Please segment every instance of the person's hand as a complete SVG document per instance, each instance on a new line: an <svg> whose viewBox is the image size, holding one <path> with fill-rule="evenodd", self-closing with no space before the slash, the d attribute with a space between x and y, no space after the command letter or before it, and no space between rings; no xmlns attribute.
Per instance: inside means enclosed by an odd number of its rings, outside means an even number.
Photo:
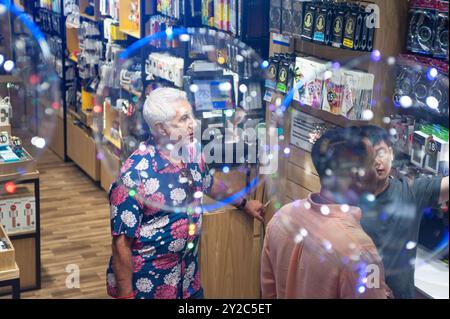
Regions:
<svg viewBox="0 0 450 319"><path fill-rule="evenodd" d="M265 212L263 204L259 201L255 200L248 200L243 210L245 213L262 222L264 221L264 218Z"/></svg>

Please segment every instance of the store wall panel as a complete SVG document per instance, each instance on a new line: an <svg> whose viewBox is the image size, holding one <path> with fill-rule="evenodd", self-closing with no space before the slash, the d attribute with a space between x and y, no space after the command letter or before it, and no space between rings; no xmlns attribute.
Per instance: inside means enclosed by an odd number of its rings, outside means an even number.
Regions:
<svg viewBox="0 0 450 319"><path fill-rule="evenodd" d="M19 268L20 272L20 281L21 289L31 289L36 287L36 268L35 239L33 238L11 239L11 240L13 247L14 245L16 262ZM0 290L0 295L6 294L10 293L11 289L10 287L2 287Z"/></svg>
<svg viewBox="0 0 450 319"><path fill-rule="evenodd" d="M54 118L54 121L55 125L51 134L50 144L49 145L52 151L56 154L62 159L64 158L64 120L58 116Z"/></svg>
<svg viewBox="0 0 450 319"><path fill-rule="evenodd" d="M224 209L217 213L205 214L202 235L200 246L200 256L201 278L206 298L260 298L259 267L260 254L259 252L261 247L260 238L253 235L253 219L246 215L234 209Z"/></svg>
<svg viewBox="0 0 450 319"><path fill-rule="evenodd" d="M289 162L294 164L313 174L314 175L318 176L318 174L315 168L312 160L311 153L310 153L292 145L290 145L291 155L289 158Z"/></svg>
<svg viewBox="0 0 450 319"><path fill-rule="evenodd" d="M307 198L311 192L311 191L307 189L300 185L293 183L295 182L290 181L286 181L286 196L293 198L296 200L301 200Z"/></svg>
<svg viewBox="0 0 450 319"><path fill-rule="evenodd" d="M304 169L298 166L288 162L287 168L288 180L293 182L313 192L320 192L320 181L319 177Z"/></svg>
<svg viewBox="0 0 450 319"><path fill-rule="evenodd" d="M89 175L94 181L100 181L100 163L97 159L96 146L95 142L85 130L75 125L72 120L68 120L67 125L67 140L68 144L67 151L68 155L79 167L83 169L85 173Z"/></svg>
<svg viewBox="0 0 450 319"><path fill-rule="evenodd" d="M108 192L111 185L117 177L120 169L121 162L119 157L114 154L108 149L105 147L102 148L103 157L104 157L100 164L100 182L102 189Z"/></svg>
<svg viewBox="0 0 450 319"><path fill-rule="evenodd" d="M25 238L23 239L18 239L12 240L13 245L16 251L16 262L20 270L20 274L21 286L22 289L33 288L36 286L36 267L35 238Z"/></svg>

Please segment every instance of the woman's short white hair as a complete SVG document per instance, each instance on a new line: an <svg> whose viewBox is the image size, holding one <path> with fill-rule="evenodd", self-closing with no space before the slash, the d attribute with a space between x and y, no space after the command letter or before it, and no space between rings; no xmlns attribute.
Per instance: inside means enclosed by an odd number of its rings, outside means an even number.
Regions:
<svg viewBox="0 0 450 319"><path fill-rule="evenodd" d="M176 115L176 107L175 102L182 100L187 100L187 94L179 89L171 88L159 88L154 90L148 95L144 104L143 111L143 115L144 119L152 132L156 124L160 123L164 123L169 121L173 119Z"/></svg>

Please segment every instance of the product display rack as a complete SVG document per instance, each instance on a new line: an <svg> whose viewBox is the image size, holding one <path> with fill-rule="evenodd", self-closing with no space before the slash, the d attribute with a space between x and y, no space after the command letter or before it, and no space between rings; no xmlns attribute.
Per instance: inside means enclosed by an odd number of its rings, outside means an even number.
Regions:
<svg viewBox="0 0 450 319"><path fill-rule="evenodd" d="M67 73L67 64L68 60L67 51L67 40L66 33L64 31L66 27L66 17L64 13L64 0L59 0L60 13L46 8L41 8L39 5L39 1L34 0L27 4L26 10L31 10L31 12L27 12L33 17L33 20L36 24L46 36L55 36L61 39L60 57L61 65L61 74L58 74L60 81L61 92L60 111L56 114L59 119L57 127L59 128L58 132L55 132L50 147L55 153L65 161L68 161L67 154L67 128L66 124L67 114L67 109L66 90L68 86L68 82L66 77ZM60 32L43 27L42 22L43 24L41 13L45 13L51 17L58 19L59 23L58 27ZM36 111L38 124L41 113L40 108L47 105L37 105L38 111ZM49 103L49 102L38 97L34 97L41 103Z"/></svg>
<svg viewBox="0 0 450 319"><path fill-rule="evenodd" d="M305 198L310 192L318 192L320 188L320 181L311 159L310 151L298 148L291 143L290 133L292 128L291 117L291 112L301 112L297 114L310 116L311 125L323 125L327 127L346 127L354 125L358 126L371 123L386 127L382 119L394 113L394 107L385 107L394 103L386 97L392 97L394 92L393 68L381 62L371 60L371 53L327 46L291 36L285 38L286 44L282 45L275 41L277 35L271 31L271 41L270 56L279 53L294 54L298 56L303 56L335 62L339 62L341 66L351 65L354 69L373 74L375 78L373 97L376 102L372 107L373 117L370 121L360 121L350 120L343 116L334 114L327 111L309 106L299 106L298 102L290 104L282 123L273 123L274 114L267 107L266 122L278 128L281 126L285 139L280 142L280 150L288 146L293 154L288 158L280 156L279 171L275 178L270 179L271 186L266 185L266 191L263 202L269 201L271 189L282 189L286 197L278 199L282 205L291 201L296 198ZM396 57L404 50L406 42L398 39L403 39L407 29L408 1L404 0L393 1L387 0L376 0L372 2L379 7L380 28L375 30L374 50L379 50L384 58L391 56ZM275 104L277 99L284 99L285 95L275 91L270 104ZM276 210L272 204L268 209L268 221Z"/></svg>
<svg viewBox="0 0 450 319"><path fill-rule="evenodd" d="M281 205L293 202L300 198L307 198L309 194L320 191L320 179L316 171L309 151L292 144L291 132L293 127L297 124L292 122L291 112L301 115L309 124L318 123L327 127L343 127L373 124L381 126L390 131L389 122L397 115L413 115L417 121L424 119L433 124L439 124L448 130L448 116L439 115L429 110L412 106L408 108L399 107L394 98L396 82L397 65L401 56L406 50L406 36L408 29L408 14L409 2L400 0L392 1L377 0L372 2L380 8L380 28L375 30L374 50L379 50L383 58L379 63L372 59L371 53L340 48L336 48L292 37L288 37L285 45L275 43L274 39L280 39L279 35L271 34L271 46L270 55L281 53L292 54L339 62L343 66L350 64L356 69L375 74L375 85L374 98L376 102L373 106L373 118L369 121L352 121L342 116L308 106L301 106L297 103L291 103L281 123L273 121L274 115L268 108L266 122L283 131L284 141L280 142L280 149L288 148L290 156L286 157L280 156L279 173L272 177L266 179L265 191L261 201L266 202L272 199L272 204L265 210L268 222ZM438 210L432 209L425 212L420 229L419 244L424 246L432 252L443 243L448 235L448 204ZM396 153L393 174L399 177L403 177L407 168L411 168L410 155L400 156ZM284 94L276 92L270 104L274 104L277 98L284 99ZM412 168L407 177L413 177L423 174L424 170L415 176L412 172L420 169ZM394 58L395 63L389 64L385 62L390 57ZM448 266L448 254L438 258L445 258ZM425 176L433 176L429 169ZM420 286L415 286L419 292ZM273 206L278 202L278 207ZM435 235L439 231L441 235ZM448 108L448 103L444 106Z"/></svg>
<svg viewBox="0 0 450 319"><path fill-rule="evenodd" d="M435 250L448 236L448 227L449 223L448 214L448 202L439 207L433 207L427 210L422 220L419 232L419 244L429 250ZM439 125L438 133L443 133L443 131L449 129L448 94L446 101L445 98L439 104L446 103L447 108L446 112L441 112L441 105L439 105L439 113L435 110L427 110L427 105L421 105L414 97L412 106L407 108L399 107L398 115L407 118L414 119L414 127L411 145L413 149L416 137L416 131L422 131L421 126L426 123L434 126ZM407 45L401 65L404 66L408 65L411 70L416 70L409 75L417 76L421 72L422 76L434 68L438 71L439 75L445 77L446 85L444 89L448 91L449 62L448 59L448 44L447 47L447 57L437 57L430 54L422 54L417 52L413 52ZM448 161L447 167L442 170L438 169L434 172L424 165L421 167L412 161L413 155L398 151L396 153L394 167L400 176L406 176L410 178L415 178L421 176L448 176ZM430 86L441 80L427 76L427 84ZM416 3L425 4L418 1L411 1L409 18L413 19L411 12ZM448 265L448 250L447 253L439 256L440 260L445 260ZM410 29L403 35L408 38L411 38ZM431 141L443 136L435 135L431 135ZM447 19L448 17L448 2L440 1L446 5ZM437 5L438 1L430 1L429 3ZM448 92L443 92L441 97L448 93ZM420 291L423 295L427 292ZM414 23L410 19L409 24ZM425 148L428 148L426 141ZM446 141L448 145L448 135Z"/></svg>
<svg viewBox="0 0 450 319"><path fill-rule="evenodd" d="M39 172L34 170L21 175L16 174L8 175L4 175L0 176L0 181L2 184L12 180L16 185L25 184L33 184L35 203L35 231L21 231L12 233L8 235L14 246L16 251L16 261L20 270L21 282L20 286L22 292L39 289L41 289L41 249L40 216L40 185ZM35 252L30 253L30 249ZM4 292L0 290L0 295Z"/></svg>
<svg viewBox="0 0 450 319"><path fill-rule="evenodd" d="M68 132L68 128L85 131L79 132L89 145L95 145L94 133L99 133L102 128L96 127L93 120L94 116L92 110L81 109L80 105L69 105L64 95L62 102L64 125L64 156L65 160L73 159L94 181L99 181L101 165L97 159L97 147L88 147L96 152L83 156L86 161L74 155L78 146L70 146L69 136L75 136ZM128 46L148 35L149 20L155 16L167 17L174 20L174 27L202 27L200 16L190 17L187 13L191 12L191 1L179 1L184 4L183 12L178 19L157 11L157 1L128 1L120 0L119 5L121 12L128 8L131 2L138 3L140 15L139 31L130 30L129 26L122 24L119 18L119 30L127 35L128 39L114 42ZM80 11L80 21L87 21L98 25L103 34L103 20L108 17L100 14L97 6L99 1L94 1L94 15L87 15L83 11L86 6L85 1L79 1ZM66 61L77 64L79 59L66 49L68 45L76 48L76 36L69 36L65 31L61 35L64 52L64 75L66 70ZM263 57L268 55L264 45L268 41L263 38L247 37L242 28L238 39L252 45L257 45L257 50ZM171 49L161 47L159 51L168 51L185 60L184 69L185 74L193 59L190 58L188 45L183 44L179 48ZM120 85L120 96L130 100L134 100L136 104L143 104L143 93ZM140 59L142 80L144 91L151 82L146 80L145 61L149 53L147 48L140 48L135 58ZM111 148L112 154L116 153L115 149L121 150L123 143L107 134L103 134L103 143ZM239 17L243 28L244 24L243 19L251 13L247 6L248 2L240 2L242 6L248 10L243 10L243 14ZM102 42L105 49L106 42L102 33L98 39ZM134 135L139 139L141 135L123 131L124 135ZM32 11L36 22L37 9L33 6ZM61 21L61 29L65 30L65 17ZM65 78L63 76L61 87L67 87ZM157 81L165 85L171 84L163 79ZM157 52L159 48L152 48L151 52ZM81 85L77 85L77 90L81 90ZM200 1L196 1L194 5L199 5ZM102 117L107 118L104 112ZM124 113L119 115L124 117ZM72 125L74 120L76 125ZM194 11L198 10L197 6Z"/></svg>

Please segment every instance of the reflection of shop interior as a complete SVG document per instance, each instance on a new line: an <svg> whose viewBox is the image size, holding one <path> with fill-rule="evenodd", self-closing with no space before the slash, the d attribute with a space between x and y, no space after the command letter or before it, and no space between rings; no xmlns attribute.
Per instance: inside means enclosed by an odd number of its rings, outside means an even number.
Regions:
<svg viewBox="0 0 450 319"><path fill-rule="evenodd" d="M23 298L106 298L105 271L110 253L109 213L107 191L117 175L121 164L147 134L139 125L142 121L142 107L146 96L152 89L162 86L176 87L187 91L196 115L203 125L223 135L238 107L245 109L248 126L255 128L263 123L279 128L279 168L277 174L271 175L248 196L264 203L269 202L267 223L280 206L320 190L320 181L312 163L310 134L329 128L373 123L395 131L396 143L395 175L400 176L448 175L448 44L445 52L443 29L440 24L446 10L410 8L407 0L374 0L382 22L379 26L368 27L374 12L363 7L291 0L219 0L169 1L115 0L53 1L14 1L28 13L44 34L54 56L53 65L61 84L61 98L48 147L42 155L36 155L39 142L30 143L32 137L39 136L44 107L53 102L40 99L24 79L0 66L0 97L9 99L0 102L0 109L12 109L7 123L0 122L0 133L8 135L8 142L0 144L17 157L8 161L6 152L0 161L0 222L14 251L14 262L19 268ZM200 255L202 282L207 298L260 298L259 275L260 251L264 233L259 224L225 206L216 213L205 216ZM203 43L177 41L165 37L177 27L203 27L214 32L221 32L250 46L267 62L268 78L252 73L251 61L239 62L239 48L230 44L217 47L212 55L191 54ZM422 224L419 246L434 251L448 239L448 206L432 209L426 213ZM0 24L0 53L5 61L17 59L22 52L10 44L19 39L33 38L12 15L10 24ZM424 43L414 28L408 29L409 21L422 11L432 16L434 39ZM249 173L217 164L218 173L231 179L240 190L257 175L257 166L248 165ZM155 39L128 58L124 64L119 64L119 56L142 38L167 31L164 39ZM275 120L281 101L298 80L306 80L305 89L297 90L282 121ZM67 266L78 265L82 272L80 289L66 289ZM206 96L190 90L193 86L206 89ZM439 255L436 262L448 259L448 253ZM38 63L40 56L31 56L31 63ZM19 136L22 143L15 145L13 136ZM0 248L0 283L3 264ZM27 171L17 173L22 163ZM224 96L222 86L231 87ZM23 149L22 157L16 155L18 149ZM34 165L23 164L33 158ZM0 295L4 294L8 288L0 288ZM13 193L6 185L14 185ZM16 211L20 211L20 224Z"/></svg>

